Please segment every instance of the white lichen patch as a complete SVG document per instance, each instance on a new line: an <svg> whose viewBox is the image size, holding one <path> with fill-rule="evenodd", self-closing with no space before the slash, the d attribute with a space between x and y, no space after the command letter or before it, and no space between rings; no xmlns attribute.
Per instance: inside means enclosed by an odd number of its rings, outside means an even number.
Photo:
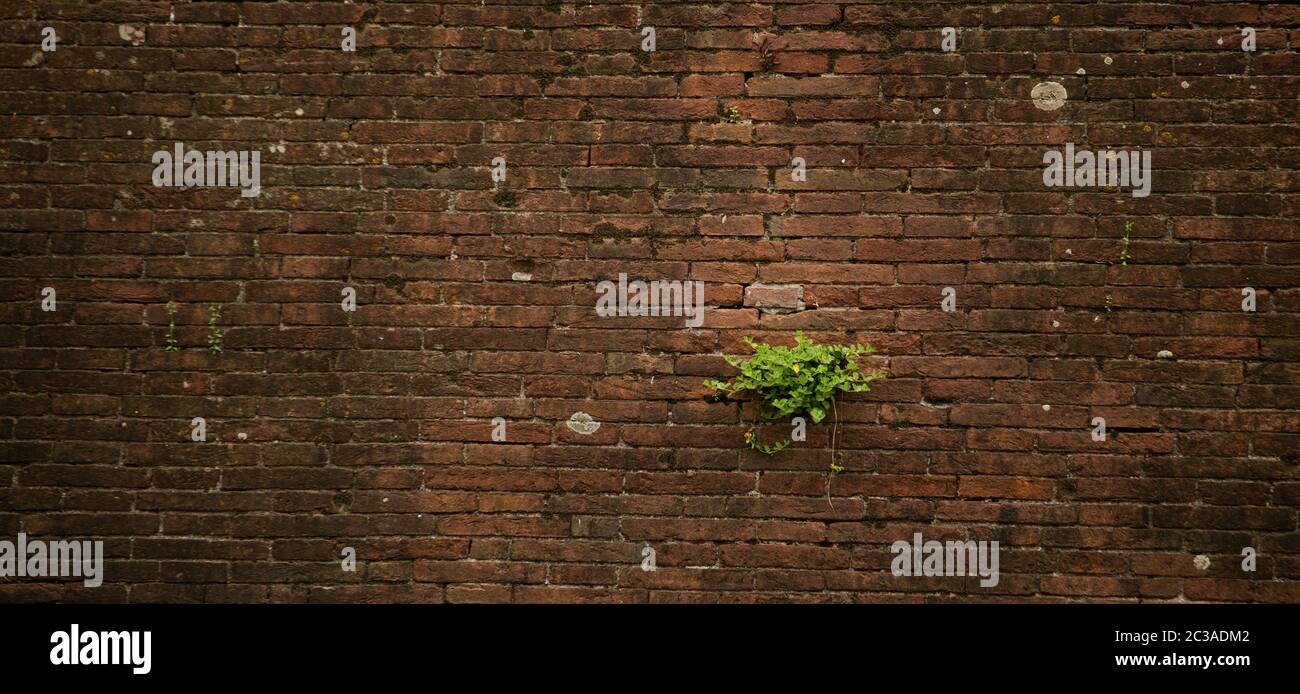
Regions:
<svg viewBox="0 0 1300 694"><path fill-rule="evenodd" d="M1043 82L1035 86L1031 91L1031 97L1036 107L1045 111L1052 111L1060 109L1064 104L1068 97L1065 87L1058 82Z"/></svg>
<svg viewBox="0 0 1300 694"><path fill-rule="evenodd" d="M590 435L596 432L600 427L600 422L594 420L589 414L580 411L574 413L567 422L567 426L575 432L581 435Z"/></svg>
<svg viewBox="0 0 1300 694"><path fill-rule="evenodd" d="M138 46L143 44L145 40L145 28L141 26L126 24L118 26L118 32L121 39L130 43L134 46Z"/></svg>

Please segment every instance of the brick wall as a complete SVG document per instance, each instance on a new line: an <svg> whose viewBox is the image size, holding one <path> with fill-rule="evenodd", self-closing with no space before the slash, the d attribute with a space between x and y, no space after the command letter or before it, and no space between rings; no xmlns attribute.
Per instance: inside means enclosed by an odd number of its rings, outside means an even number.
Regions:
<svg viewBox="0 0 1300 694"><path fill-rule="evenodd" d="M0 30L0 537L103 539L109 560L104 585L0 578L3 601L663 601L1089 600L1300 601L1300 365L1300 128L1296 128L1300 6L1286 3L1174 3L485 4L10 1ZM720 355L747 353L742 336L790 345L798 328L821 341L871 343L890 379L838 406L842 472L827 487L829 425L774 457L741 448L746 427L735 404L708 401L703 379L730 373ZM1001 581L990 589L971 577L895 577L890 544L914 535L1001 542ZM704 281L708 311L699 329L676 317L598 317L596 284L618 278ZM1046 185L1044 155L1066 147L1152 154L1150 191ZM176 147L260 153L260 189L155 186L153 155ZM343 50L344 27L354 27L356 51ZM55 51L42 50L43 28L54 29Z"/></svg>

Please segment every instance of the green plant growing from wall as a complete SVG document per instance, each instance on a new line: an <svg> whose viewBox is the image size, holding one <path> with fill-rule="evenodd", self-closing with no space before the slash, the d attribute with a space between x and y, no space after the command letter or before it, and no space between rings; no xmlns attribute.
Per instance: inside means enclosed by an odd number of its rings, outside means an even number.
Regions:
<svg viewBox="0 0 1300 694"><path fill-rule="evenodd" d="M221 306L217 304L209 305L209 315L208 324L209 332L207 338L207 343L209 347L209 351L214 354L218 354L222 352L222 341L225 333L216 326L221 317Z"/></svg>
<svg viewBox="0 0 1300 694"><path fill-rule="evenodd" d="M838 394L869 391L869 382L885 377L884 371L862 371L857 364L858 357L874 352L871 346L818 344L796 332L794 348L757 343L747 336L744 340L755 352L750 358L724 356L726 362L740 371L729 383L708 378L704 384L726 398L747 392L756 400L756 420L745 436L748 447L772 455L793 443L789 438L771 444L764 444L758 439L757 420L785 420L805 415L816 425L830 416L836 421L831 436L831 472L843 471L836 461L836 436L839 422L834 400Z"/></svg>
<svg viewBox="0 0 1300 694"><path fill-rule="evenodd" d="M726 122L734 124L740 123L743 119L743 115L737 107L733 106L728 106L725 110L725 116L724 118Z"/></svg>
<svg viewBox="0 0 1300 694"><path fill-rule="evenodd" d="M176 308L174 304L169 303L167 308L169 320L167 332L165 336L165 345L163 349L166 352L176 352L180 350L175 335L175 324Z"/></svg>
<svg viewBox="0 0 1300 694"><path fill-rule="evenodd" d="M1125 221L1124 232L1119 260L1122 266L1127 266L1127 263L1132 257L1129 250L1131 234L1133 227L1133 221ZM1112 313L1113 305L1113 295L1108 291L1105 295L1105 302L1104 307L1107 314Z"/></svg>

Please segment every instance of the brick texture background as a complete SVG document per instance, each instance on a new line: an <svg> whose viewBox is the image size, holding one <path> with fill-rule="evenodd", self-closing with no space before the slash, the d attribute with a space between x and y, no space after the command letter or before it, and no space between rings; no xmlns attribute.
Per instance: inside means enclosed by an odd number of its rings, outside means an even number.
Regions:
<svg viewBox="0 0 1300 694"><path fill-rule="evenodd" d="M105 585L0 579L0 601L814 601L1075 600L1300 601L1300 365L1299 4L1242 2L997 4L962 2L479 4L8 0L0 16L0 537L104 539L109 560ZM720 355L745 353L743 335L790 344L796 328L824 341L871 343L890 379L839 407L843 471L826 494L828 427L773 458L739 448L745 428L735 404L706 402L702 379L729 373ZM1154 151L1153 193L1043 187L1042 154L1067 143ZM597 318L595 283L620 274L706 281L707 322L692 331L678 318ZM152 187L150 154L173 145L261 151L263 193ZM1001 583L982 589L975 578L894 578L889 544L920 531L927 537L1001 541ZM1047 79L1064 84L1069 99L1059 111L1036 109L1029 91ZM209 305L222 305L223 353L207 352ZM586 437L565 425L580 410L602 423ZM208 442L189 441L191 417L207 418ZM770 36L774 62L768 69L750 42ZM657 28L657 52L640 51L641 26ZM961 30L956 52L940 50L943 26ZM789 181L791 157L807 159L807 182ZM342 26L357 27L357 51L340 51ZM170 302L180 351L164 351ZM1242 287L1258 289L1258 312L1241 311ZM57 51L39 50L43 26L57 29ZM1105 417L1110 438L1094 443L1089 421ZM1244 546L1258 550L1257 572L1240 570ZM342 287L357 289L357 311L340 310ZM358 571L340 570L343 547L357 549ZM1257 29L1257 51L1240 49L1243 26ZM940 310L942 288L956 289L957 312ZM507 419L507 442L492 441L492 418ZM44 286L57 290L57 311L40 310ZM646 544L657 551L657 572L639 567ZM509 162L506 182L490 179L496 156Z"/></svg>

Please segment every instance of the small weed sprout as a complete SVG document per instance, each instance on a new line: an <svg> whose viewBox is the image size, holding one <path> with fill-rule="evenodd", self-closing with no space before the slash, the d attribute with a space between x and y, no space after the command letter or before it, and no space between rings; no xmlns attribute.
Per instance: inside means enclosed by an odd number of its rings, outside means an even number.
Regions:
<svg viewBox="0 0 1300 694"><path fill-rule="evenodd" d="M775 54L769 38L765 36L760 42L756 41L751 42L753 50L758 54L761 68L765 72L770 72L775 66Z"/></svg>
<svg viewBox="0 0 1300 694"><path fill-rule="evenodd" d="M176 352L180 350L175 335L175 324L176 308L174 304L169 302L167 307L169 320L167 332L165 336L165 345L163 349L166 352Z"/></svg>
<svg viewBox="0 0 1300 694"><path fill-rule="evenodd" d="M218 304L209 305L209 315L208 324L209 332L207 338L207 343L212 354L217 354L222 353L222 341L224 336L224 332L216 326L221 317L221 306Z"/></svg>

